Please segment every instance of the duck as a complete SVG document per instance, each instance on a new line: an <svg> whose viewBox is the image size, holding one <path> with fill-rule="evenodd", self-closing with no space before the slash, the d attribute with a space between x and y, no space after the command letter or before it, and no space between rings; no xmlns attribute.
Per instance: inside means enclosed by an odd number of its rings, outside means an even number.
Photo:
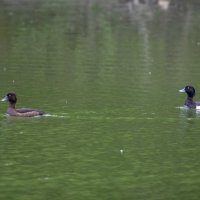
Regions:
<svg viewBox="0 0 200 200"><path fill-rule="evenodd" d="M188 108L197 108L197 106L200 106L200 102L197 102L193 101L193 97L195 96L195 88L191 85L186 85L188 86L184 86L186 87L180 90L179 91L179 92L186 93L187 95L187 99L185 101L184 106L186 106Z"/></svg>
<svg viewBox="0 0 200 200"><path fill-rule="evenodd" d="M16 109L17 97L15 92L10 92L5 95L7 96L5 96L0 100L3 101L7 101L9 104L7 111L7 113L9 116L26 117L30 117L41 116L47 113L44 112L36 109L26 108L24 108Z"/></svg>

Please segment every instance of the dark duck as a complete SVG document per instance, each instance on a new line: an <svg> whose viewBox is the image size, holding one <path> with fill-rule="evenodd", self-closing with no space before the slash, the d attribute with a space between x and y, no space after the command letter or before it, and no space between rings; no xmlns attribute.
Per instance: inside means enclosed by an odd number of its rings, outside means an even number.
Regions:
<svg viewBox="0 0 200 200"><path fill-rule="evenodd" d="M9 104L7 111L7 113L10 117L11 116L28 117L41 116L45 114L45 112L35 109L27 108L16 109L17 97L15 92L11 92L7 94L1 101L7 101Z"/></svg>
<svg viewBox="0 0 200 200"><path fill-rule="evenodd" d="M200 102L195 102L194 103L193 98L195 95L195 90L193 86L189 85L186 86L186 87L178 91L181 92L186 93L187 95L187 99L185 101L184 106L188 107L189 108L197 108L197 106L200 106Z"/></svg>

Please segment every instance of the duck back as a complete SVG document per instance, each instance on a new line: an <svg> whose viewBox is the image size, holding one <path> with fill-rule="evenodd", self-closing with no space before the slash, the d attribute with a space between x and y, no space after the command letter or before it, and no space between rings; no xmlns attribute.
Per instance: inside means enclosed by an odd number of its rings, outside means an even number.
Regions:
<svg viewBox="0 0 200 200"><path fill-rule="evenodd" d="M19 108L21 109L16 109L16 111L20 113L24 113L33 112L34 111L39 113L39 115L43 115L46 114L46 113L40 110L29 108Z"/></svg>

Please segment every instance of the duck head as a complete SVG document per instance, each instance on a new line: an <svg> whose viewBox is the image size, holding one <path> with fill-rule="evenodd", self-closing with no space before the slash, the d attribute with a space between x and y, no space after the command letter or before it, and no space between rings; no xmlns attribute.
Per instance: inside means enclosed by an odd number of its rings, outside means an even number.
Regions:
<svg viewBox="0 0 200 200"><path fill-rule="evenodd" d="M15 92L11 92L9 93L4 97L0 100L3 101L7 101L11 104L16 104L17 103L17 99L16 94Z"/></svg>
<svg viewBox="0 0 200 200"><path fill-rule="evenodd" d="M178 91L180 92L187 93L188 97L193 98L195 95L195 90L193 86L189 85L186 86L186 87Z"/></svg>

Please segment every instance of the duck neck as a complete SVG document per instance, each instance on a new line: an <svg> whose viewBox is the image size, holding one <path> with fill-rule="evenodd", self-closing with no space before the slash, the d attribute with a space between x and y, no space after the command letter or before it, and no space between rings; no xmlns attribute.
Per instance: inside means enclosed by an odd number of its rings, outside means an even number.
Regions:
<svg viewBox="0 0 200 200"><path fill-rule="evenodd" d="M186 104L189 104L192 105L196 103L193 101L193 97L189 97L188 95L186 102Z"/></svg>
<svg viewBox="0 0 200 200"><path fill-rule="evenodd" d="M193 102L193 97L189 97L188 95L187 100Z"/></svg>
<svg viewBox="0 0 200 200"><path fill-rule="evenodd" d="M14 103L9 103L9 108L16 109L16 104Z"/></svg>

